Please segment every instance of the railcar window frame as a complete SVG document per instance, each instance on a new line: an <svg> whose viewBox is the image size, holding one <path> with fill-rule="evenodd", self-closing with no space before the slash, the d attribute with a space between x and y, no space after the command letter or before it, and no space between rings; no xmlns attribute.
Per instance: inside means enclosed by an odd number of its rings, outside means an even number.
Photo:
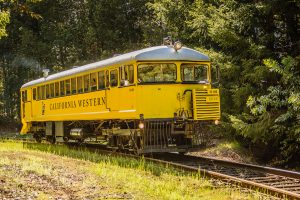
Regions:
<svg viewBox="0 0 300 200"><path fill-rule="evenodd" d="M190 83L205 84L209 84L209 65L205 64L197 63L181 63L180 68L180 74L182 83ZM196 74L195 70L195 66L201 66L206 68L206 78L202 80L195 80ZM184 70L183 66L185 65L188 66L188 65L192 66L188 68L193 68L193 76L194 80L184 80L185 74L184 75Z"/></svg>
<svg viewBox="0 0 300 200"><path fill-rule="evenodd" d="M46 95L46 98L44 99L49 99L50 97L50 85L48 84L45 85L46 93L45 91Z"/></svg>
<svg viewBox="0 0 300 200"><path fill-rule="evenodd" d="M71 95L73 95L77 94L77 79L78 78L74 77L72 78L71 79Z"/></svg>
<svg viewBox="0 0 300 200"><path fill-rule="evenodd" d="M132 65L124 65L119 67L119 73L120 87L125 87L134 85L134 66Z"/></svg>
<svg viewBox="0 0 300 200"><path fill-rule="evenodd" d="M37 100L37 88L33 88L32 91L32 96L33 100Z"/></svg>
<svg viewBox="0 0 300 200"><path fill-rule="evenodd" d="M25 103L28 101L27 94L27 90L23 90L21 96L22 94L22 102Z"/></svg>
<svg viewBox="0 0 300 200"><path fill-rule="evenodd" d="M41 100L41 86L38 86L37 89L37 100Z"/></svg>
<svg viewBox="0 0 300 200"><path fill-rule="evenodd" d="M83 87L83 76L79 76L76 78L77 82L77 92L78 94L82 94L84 92Z"/></svg>
<svg viewBox="0 0 300 200"><path fill-rule="evenodd" d="M112 69L111 71L110 69L109 76L109 81L110 79L109 83L110 87L114 88L112 87L118 87L119 85L119 70L117 69ZM116 80L112 80L112 72L114 72L115 70L116 74L114 75L115 79ZM111 84L114 83L116 84Z"/></svg>
<svg viewBox="0 0 300 200"><path fill-rule="evenodd" d="M98 86L97 81L97 72L93 72L95 73L90 73L90 91L92 92L97 91L97 84Z"/></svg>
<svg viewBox="0 0 300 200"><path fill-rule="evenodd" d="M177 79L177 67L176 63L170 62L163 62L161 63L141 63L137 65L137 74L138 84L165 84L163 83L169 84L176 83ZM142 78L141 80L139 76L140 74L140 70L142 69L138 68L143 65L150 65L148 66L153 65L173 65L174 69L173 74L173 80L167 80L165 81L166 80L160 81L142 81ZM162 74L165 75L167 74Z"/></svg>
<svg viewBox="0 0 300 200"><path fill-rule="evenodd" d="M45 100L46 98L46 87L47 86L43 85L41 87L42 96L42 100Z"/></svg>
<svg viewBox="0 0 300 200"><path fill-rule="evenodd" d="M105 88L109 88L110 86L110 79L109 74L110 74L109 70L106 70L105 73Z"/></svg>
<svg viewBox="0 0 300 200"><path fill-rule="evenodd" d="M83 92L85 93L90 92L90 76L91 75L87 74L83 76Z"/></svg>
<svg viewBox="0 0 300 200"><path fill-rule="evenodd" d="M67 79L63 82L65 82L65 96L70 96L71 94L71 80L69 79Z"/></svg>
<svg viewBox="0 0 300 200"><path fill-rule="evenodd" d="M50 83L52 84L49 84L49 98L54 98L54 83Z"/></svg>
<svg viewBox="0 0 300 200"><path fill-rule="evenodd" d="M100 70L97 74L98 78L98 90L102 90L106 88L105 72L103 69L101 72ZM102 74L102 76L99 75Z"/></svg>
<svg viewBox="0 0 300 200"><path fill-rule="evenodd" d="M60 82L55 82L54 85L54 96L55 98L60 97Z"/></svg>
<svg viewBox="0 0 300 200"><path fill-rule="evenodd" d="M65 95L65 81L63 80L61 81L60 82L60 97L66 96Z"/></svg>

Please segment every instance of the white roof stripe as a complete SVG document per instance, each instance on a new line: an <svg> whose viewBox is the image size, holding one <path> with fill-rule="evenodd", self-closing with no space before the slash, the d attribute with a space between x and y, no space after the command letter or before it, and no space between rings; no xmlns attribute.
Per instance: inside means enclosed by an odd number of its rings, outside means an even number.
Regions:
<svg viewBox="0 0 300 200"><path fill-rule="evenodd" d="M28 82L21 87L24 88L31 86L52 81L61 78L92 70L109 66L130 61L174 61L178 60L185 61L208 61L210 60L208 56L197 51L189 48L184 47L176 52L173 47L167 46L159 46L155 47L152 47L140 50L114 57L101 61L89 64L50 75L46 78L42 78Z"/></svg>

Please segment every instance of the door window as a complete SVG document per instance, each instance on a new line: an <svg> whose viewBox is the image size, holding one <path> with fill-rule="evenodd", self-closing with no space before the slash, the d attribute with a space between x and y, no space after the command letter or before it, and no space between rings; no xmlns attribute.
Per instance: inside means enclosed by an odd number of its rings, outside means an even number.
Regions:
<svg viewBox="0 0 300 200"><path fill-rule="evenodd" d="M72 78L71 81L71 92L72 94L76 94L76 78Z"/></svg>
<svg viewBox="0 0 300 200"><path fill-rule="evenodd" d="M118 86L118 70L113 70L111 71L110 72L110 85L111 87L115 87Z"/></svg>
<svg viewBox="0 0 300 200"><path fill-rule="evenodd" d="M105 88L105 76L104 71L100 71L99 73L98 71L98 89L100 90Z"/></svg>
<svg viewBox="0 0 300 200"><path fill-rule="evenodd" d="M90 91L96 91L97 89L97 73L94 73L90 74Z"/></svg>
<svg viewBox="0 0 300 200"><path fill-rule="evenodd" d="M78 93L83 93L83 77L81 76L79 77L77 77L77 89Z"/></svg>
<svg viewBox="0 0 300 200"><path fill-rule="evenodd" d="M90 76L89 75L85 75L84 78L84 92L89 92L90 84Z"/></svg>
<svg viewBox="0 0 300 200"><path fill-rule="evenodd" d="M59 96L65 96L65 88L64 81L60 81L60 93L61 95Z"/></svg>

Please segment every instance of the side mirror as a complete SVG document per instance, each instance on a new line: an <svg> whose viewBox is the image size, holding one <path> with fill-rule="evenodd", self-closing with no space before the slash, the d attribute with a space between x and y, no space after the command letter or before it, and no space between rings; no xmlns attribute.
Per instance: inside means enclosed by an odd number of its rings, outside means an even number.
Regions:
<svg viewBox="0 0 300 200"><path fill-rule="evenodd" d="M212 67L212 85L214 86L218 86L218 85L220 81L220 67L218 66L214 66L216 67Z"/></svg>

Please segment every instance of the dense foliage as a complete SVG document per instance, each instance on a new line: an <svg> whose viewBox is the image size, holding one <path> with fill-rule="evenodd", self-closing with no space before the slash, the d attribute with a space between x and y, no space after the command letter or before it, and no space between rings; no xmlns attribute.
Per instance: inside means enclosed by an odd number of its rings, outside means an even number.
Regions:
<svg viewBox="0 0 300 200"><path fill-rule="evenodd" d="M273 153L282 160L288 162L299 156L300 148L300 104L300 74L300 2L295 0L288 1L284 0L253 1L233 0L121 0L80 0L76 1L68 0L44 0L40 1L0 0L0 101L1 117L8 119L17 119L19 111L19 88L25 82L40 76L42 68L49 68L53 71L57 71L108 57L118 53L122 53L148 46L160 45L163 37L169 35L176 39L182 40L186 46L190 46L208 54L212 58L214 65L220 66L222 77L220 84L222 95L223 125L224 130L229 131L238 137L242 137L251 143L260 143L278 150Z"/></svg>

